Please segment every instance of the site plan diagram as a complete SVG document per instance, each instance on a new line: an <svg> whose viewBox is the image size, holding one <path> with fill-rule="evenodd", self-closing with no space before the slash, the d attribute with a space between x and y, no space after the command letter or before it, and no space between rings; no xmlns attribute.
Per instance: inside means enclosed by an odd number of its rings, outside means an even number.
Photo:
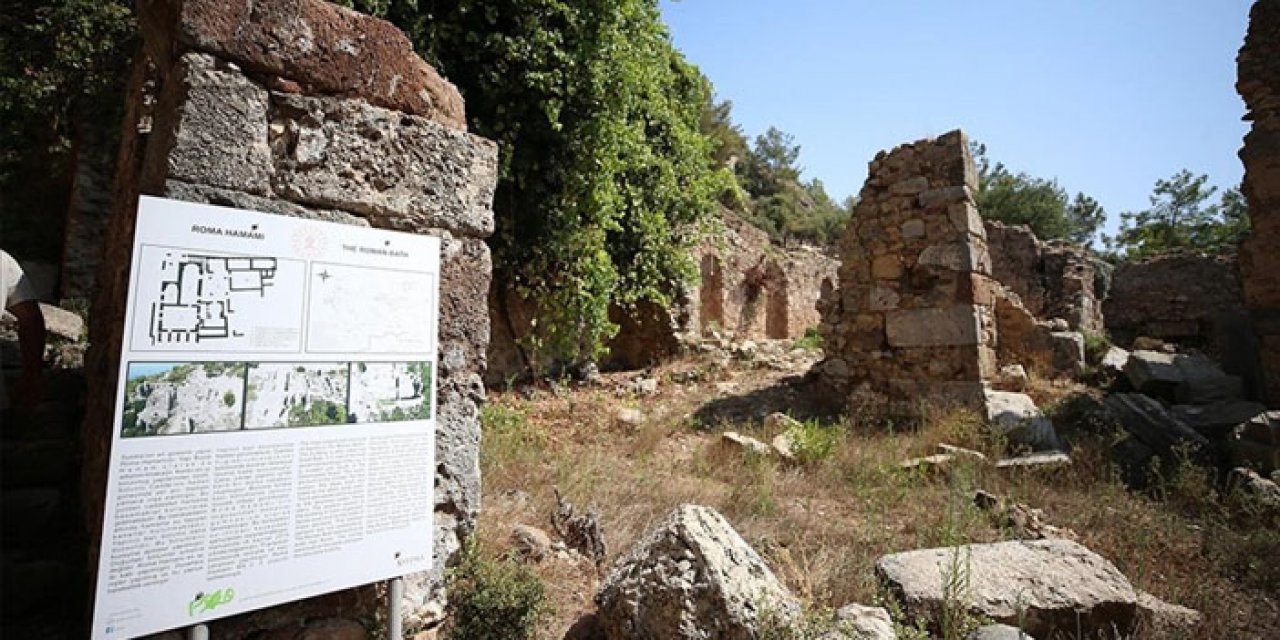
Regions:
<svg viewBox="0 0 1280 640"><path fill-rule="evenodd" d="M273 285L277 267L277 259L273 257L238 257L205 255L174 250L165 252L159 266L161 277L159 297L152 303L149 334L153 344L168 343L189 343L244 335L234 326L235 309L239 298L266 298L267 289Z"/></svg>

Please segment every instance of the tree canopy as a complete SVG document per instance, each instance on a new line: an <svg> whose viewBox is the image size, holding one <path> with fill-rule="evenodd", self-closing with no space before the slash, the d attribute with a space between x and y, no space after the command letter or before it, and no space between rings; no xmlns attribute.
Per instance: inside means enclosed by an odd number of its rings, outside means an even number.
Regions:
<svg viewBox="0 0 1280 640"><path fill-rule="evenodd" d="M1217 252L1233 248L1250 228L1244 200L1238 188L1230 188L1223 192L1216 204L1211 201L1218 188L1207 184L1208 176L1183 169L1168 178L1157 180L1149 197L1150 207L1140 211L1122 213L1119 231L1115 236L1106 238L1107 246L1126 258L1139 259L1174 250L1191 250Z"/></svg>
<svg viewBox="0 0 1280 640"><path fill-rule="evenodd" d="M1045 240L1061 239L1087 246L1091 244L1094 235L1105 220L1105 211L1096 200L1079 192L1072 199L1058 181L1034 177L1024 172L1013 172L1000 162L993 163L987 156L985 145L973 140L971 149L979 174L979 190L975 198L980 212L983 218L1011 224L1024 224L1029 226L1038 238Z"/></svg>

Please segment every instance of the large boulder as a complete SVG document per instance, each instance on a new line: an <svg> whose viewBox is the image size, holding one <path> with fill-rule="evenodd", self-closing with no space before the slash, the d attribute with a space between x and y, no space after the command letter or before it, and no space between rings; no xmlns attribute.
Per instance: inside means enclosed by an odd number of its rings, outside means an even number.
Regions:
<svg viewBox="0 0 1280 640"><path fill-rule="evenodd" d="M763 616L786 622L799 614L799 604L753 549L739 535L724 517L709 507L682 504L615 564L595 597L600 621L606 637L612 640L656 640L697 639L753 640Z"/></svg>
<svg viewBox="0 0 1280 640"><path fill-rule="evenodd" d="M1007 624L1017 624L1035 637L1047 638L1062 635L1090 637L1102 632L1127 631L1133 627L1137 613L1137 595L1131 584L1112 563L1074 541L1061 539L1018 541L910 551L881 557L875 565L877 575L912 617L925 619L935 626L948 602L960 602L974 614Z"/></svg>

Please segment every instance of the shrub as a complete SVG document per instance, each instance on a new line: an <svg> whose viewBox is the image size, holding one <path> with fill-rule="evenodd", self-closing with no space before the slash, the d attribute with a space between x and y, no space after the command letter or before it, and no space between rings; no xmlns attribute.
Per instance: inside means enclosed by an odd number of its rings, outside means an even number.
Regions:
<svg viewBox="0 0 1280 640"><path fill-rule="evenodd" d="M792 442L792 451L800 463L806 465L818 463L830 457L841 438L842 432L837 426L825 426L814 420L809 420L792 427L788 432Z"/></svg>
<svg viewBox="0 0 1280 640"><path fill-rule="evenodd" d="M548 611L545 588L540 578L529 568L510 559L494 560L483 558L474 543L469 543L463 551L460 563L448 572L448 586L453 613L449 637L458 640L522 640L535 638L538 623Z"/></svg>

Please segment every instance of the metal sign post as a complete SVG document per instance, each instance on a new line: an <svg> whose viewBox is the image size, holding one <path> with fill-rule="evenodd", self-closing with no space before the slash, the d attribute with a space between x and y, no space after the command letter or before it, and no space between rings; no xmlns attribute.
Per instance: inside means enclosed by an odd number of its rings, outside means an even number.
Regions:
<svg viewBox="0 0 1280 640"><path fill-rule="evenodd" d="M189 640L209 640L209 628L205 625L201 624L192 627L189 629L188 636Z"/></svg>
<svg viewBox="0 0 1280 640"><path fill-rule="evenodd" d="M388 609L388 636L390 640L403 640L401 609L401 605L404 589L403 578L397 577L390 581Z"/></svg>

